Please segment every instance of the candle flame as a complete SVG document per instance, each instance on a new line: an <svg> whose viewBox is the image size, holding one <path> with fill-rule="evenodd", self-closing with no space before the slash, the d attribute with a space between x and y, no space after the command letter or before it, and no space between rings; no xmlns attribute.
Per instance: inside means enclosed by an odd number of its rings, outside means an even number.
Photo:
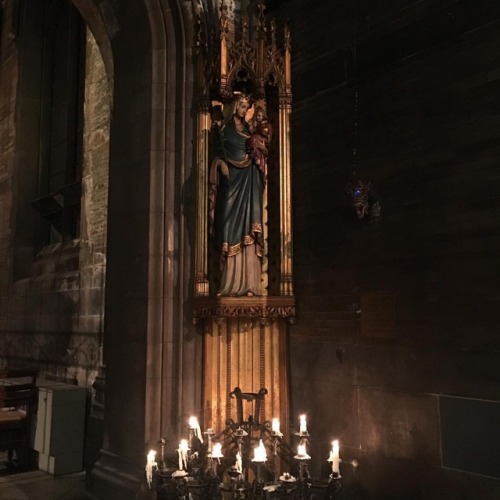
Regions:
<svg viewBox="0 0 500 500"><path fill-rule="evenodd" d="M259 446L254 448L254 456L253 461L256 462L265 462L267 459L267 455L265 447L263 443L262 438L259 442Z"/></svg>
<svg viewBox="0 0 500 500"><path fill-rule="evenodd" d="M190 416L188 422L188 427L194 431L194 434L200 441L203 445L203 439L201 429L198 420L196 416Z"/></svg>
<svg viewBox="0 0 500 500"><path fill-rule="evenodd" d="M222 444L217 442L213 444L211 455L212 458L223 458L222 451Z"/></svg>
<svg viewBox="0 0 500 500"><path fill-rule="evenodd" d="M189 450L188 441L185 439L181 439L181 440L179 444L179 450L182 452L186 452Z"/></svg>
<svg viewBox="0 0 500 500"><path fill-rule="evenodd" d="M278 418L273 418L272 421L272 432L277 434L280 433L280 422Z"/></svg>

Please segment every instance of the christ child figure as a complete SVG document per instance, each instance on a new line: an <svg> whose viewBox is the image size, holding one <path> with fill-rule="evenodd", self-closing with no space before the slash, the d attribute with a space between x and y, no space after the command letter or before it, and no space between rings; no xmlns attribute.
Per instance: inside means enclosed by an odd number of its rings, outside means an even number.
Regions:
<svg viewBox="0 0 500 500"><path fill-rule="evenodd" d="M261 106L257 106L254 115L251 125L252 134L248 141L248 146L256 164L258 165L265 181L267 175L267 165L268 147L272 138L272 127L265 115L264 110Z"/></svg>

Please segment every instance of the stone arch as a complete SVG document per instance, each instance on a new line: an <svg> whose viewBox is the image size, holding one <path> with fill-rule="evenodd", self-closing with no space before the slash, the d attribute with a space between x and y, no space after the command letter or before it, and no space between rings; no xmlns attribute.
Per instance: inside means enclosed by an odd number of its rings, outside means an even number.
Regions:
<svg viewBox="0 0 500 500"><path fill-rule="evenodd" d="M114 93L111 129L106 307L104 350L106 373L104 441L100 459L92 472L95 494L109 499L117 482L127 491L136 491L142 475L145 451L163 435L174 443L180 426L179 415L202 404L196 401L200 394L201 376L194 375L201 364L201 342L186 329L184 315L190 269L190 252L182 215L182 192L192 164L193 128L190 112L192 104L192 71L191 67L192 1L170 0L128 0L126 9L115 2L99 2L98 7L101 11L104 3L113 14L115 34L109 37L113 64Z"/></svg>
<svg viewBox="0 0 500 500"><path fill-rule="evenodd" d="M101 53L103 59L112 96L114 77L113 62L113 58L110 38L116 33L117 27L116 19L110 12L106 21L102 12L93 0L71 0L80 13L82 17L91 31L96 41Z"/></svg>
<svg viewBox="0 0 500 500"><path fill-rule="evenodd" d="M37 295L29 310L30 320L17 324L15 338L30 338L31 355L37 355L36 362L41 371L64 378L70 378L82 385L91 385L99 363L99 340L102 329L100 304L103 290L93 285L95 276L82 279L82 262L92 258L81 243L81 235L66 233L59 242L36 240L37 227L46 213L36 213L41 195L45 203L56 191L64 206L69 199L77 209L80 196L80 175L59 185L40 188L41 168L52 162L52 153L48 154L52 140L52 128L74 131L64 138L62 159L58 164L71 163L73 167L84 170L85 162L82 115L86 61L83 55L86 49L84 21L69 2L50 3L33 0L19 3L19 26L12 35L16 43L18 76L15 89L16 111L13 129L15 140L13 183L14 202L12 213L14 267L12 288L20 301L28 301L28 290L38 284ZM71 85L64 83L64 78L51 76L54 55L55 47L63 45L56 35L65 31L56 29L55 12L69 14L76 28L78 42L63 51L67 60L79 60L64 67L79 75ZM67 102L74 103L75 112L67 113L67 109L52 110L54 100L61 100L61 93ZM104 266L100 265L86 271L103 276ZM55 82L63 82L54 93ZM77 219L73 228L83 227ZM46 118L52 112L58 119ZM101 115L110 115L101 109Z"/></svg>

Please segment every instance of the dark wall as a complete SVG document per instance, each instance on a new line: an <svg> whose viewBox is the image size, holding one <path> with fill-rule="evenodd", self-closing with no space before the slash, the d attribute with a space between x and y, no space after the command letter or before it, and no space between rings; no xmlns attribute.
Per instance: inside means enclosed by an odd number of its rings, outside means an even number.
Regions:
<svg viewBox="0 0 500 500"><path fill-rule="evenodd" d="M291 329L292 419L302 412L309 414L313 453L325 466L332 437L340 438L346 487L360 491L360 498L497 498L500 493L500 435L495 417L500 406L499 335L495 312L500 302L499 281L500 220L498 216L500 137L500 6L486 1L301 2L290 0L272 12L290 16L294 46L293 176L295 284L298 303L298 324ZM358 179L370 182L382 206L381 217L357 219L345 186ZM361 463L353 478L352 458Z"/></svg>

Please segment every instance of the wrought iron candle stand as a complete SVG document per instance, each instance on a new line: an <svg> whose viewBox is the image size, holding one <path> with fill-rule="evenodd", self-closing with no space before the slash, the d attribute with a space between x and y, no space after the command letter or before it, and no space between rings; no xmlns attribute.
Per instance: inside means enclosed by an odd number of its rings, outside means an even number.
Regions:
<svg viewBox="0 0 500 500"><path fill-rule="evenodd" d="M159 440L160 458L153 476L153 484L158 500L214 500L222 498L226 500L309 500L313 498L328 500L335 500L341 488L341 474L332 473L328 478L312 478L308 469L308 462L312 459L307 453L309 433L301 426L301 430L294 434L300 439L296 454L284 439L275 422L259 422L260 408L267 390L262 388L258 393L243 393L238 387L229 395L237 400L237 421L227 420L225 429L217 435L211 428L205 432L206 440L202 438L199 428L196 430L189 426L190 434L186 461L181 460L180 446L177 455L165 456L165 439ZM250 452L257 441L263 446L267 442L273 456L269 461L264 450L261 456L255 452L254 459L250 458ZM254 416L250 415L247 420L243 420L242 400L254 402ZM278 470L279 461L287 465L291 471L280 474Z"/></svg>

